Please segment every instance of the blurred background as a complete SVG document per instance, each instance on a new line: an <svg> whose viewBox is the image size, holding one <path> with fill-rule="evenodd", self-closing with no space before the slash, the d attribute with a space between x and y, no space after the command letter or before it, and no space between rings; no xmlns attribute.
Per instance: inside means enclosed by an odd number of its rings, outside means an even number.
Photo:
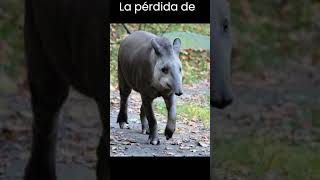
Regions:
<svg viewBox="0 0 320 180"><path fill-rule="evenodd" d="M23 37L23 1L17 0L0 0L0 7L0 179L11 180L21 179L29 154L31 142L31 133L32 115L30 101L30 95L27 87ZM167 156L190 155L205 156L209 155L209 78L209 36L210 32L209 24L180 25L176 24L166 25L143 25L131 24L127 26L133 31L138 29L145 30L161 35L165 34L169 38L180 36L183 41L183 49L180 57L183 63L185 77L183 81L188 92L184 100L179 102L179 118L183 126L180 132L182 138L177 138L178 142L172 142L173 149L168 148L165 152ZM72 90L69 98L62 109L57 149L58 176L67 179L92 179L95 173L96 149L101 130L98 113L94 102ZM118 44L127 34L121 25L111 26L111 49L106 49L111 51L111 77L110 90L113 92L117 90L115 60ZM163 101L155 104L159 116L166 117L166 111ZM195 139L188 140L189 134ZM182 30L183 34L179 34Z"/></svg>
<svg viewBox="0 0 320 180"><path fill-rule="evenodd" d="M18 0L0 0L0 180L21 180L23 175L26 162L29 156L31 141L31 137L32 115L30 101L30 96L28 91L24 52L24 39L23 35L24 13L24 1ZM101 125L95 102L79 94L72 90L69 98L62 109L57 148L57 171L59 179L73 179L82 180L95 179L96 149L101 132Z"/></svg>
<svg viewBox="0 0 320 180"><path fill-rule="evenodd" d="M231 106L222 111L215 110L214 115L214 157L215 179L254 179L307 180L320 179L320 48L320 1L316 0L229 0L231 8L234 44L232 59L232 76L235 101Z"/></svg>
<svg viewBox="0 0 320 180"><path fill-rule="evenodd" d="M235 95L235 103L223 111L215 111L214 147L215 179L289 179L299 180L320 179L320 96L320 4L319 0L229 0L231 7L234 38L234 45L232 61L233 88ZM0 0L0 179L8 179L7 172L14 177L19 176L22 172L24 162L28 156L31 130L30 126L32 117L28 94L25 87L25 74L23 48L23 1L17 0ZM62 124L59 142L58 163L65 164L73 162L79 164L83 169L75 171L73 176L86 171L83 167L94 168L96 142L99 137L99 123L95 108L91 110L88 106L87 100L75 94L67 107L65 117L71 119ZM147 25L146 30L157 33L165 32L165 29L155 30ZM116 79L111 77L111 88L116 89ZM208 35L209 30L193 30L200 33ZM121 38L125 30L114 38ZM137 25L132 25L133 30L138 29ZM198 78L205 81L205 75ZM184 82L192 82L191 77ZM69 169L64 166L60 169ZM93 133L92 128L97 128ZM83 103L78 106L73 105Z"/></svg>
<svg viewBox="0 0 320 180"><path fill-rule="evenodd" d="M23 41L23 10L24 10L22 1L16 0L2 0L0 3L0 83L0 93L7 92L12 92L17 90L17 84L22 83L24 77L21 76L21 74L25 74L25 70L23 66L25 64L24 60Z"/></svg>

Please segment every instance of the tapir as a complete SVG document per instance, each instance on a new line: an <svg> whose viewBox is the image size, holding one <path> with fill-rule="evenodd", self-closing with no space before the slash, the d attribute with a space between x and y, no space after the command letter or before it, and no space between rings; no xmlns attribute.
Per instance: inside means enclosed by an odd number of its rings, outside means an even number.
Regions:
<svg viewBox="0 0 320 180"><path fill-rule="evenodd" d="M60 108L67 97L70 87L74 88L83 94L94 99L98 106L101 118L102 133L97 150L97 157L96 174L98 180L110 180L109 161L109 131L108 104L107 100L108 94L108 78L106 75L108 70L109 54L107 50L108 44L106 37L109 29L106 20L108 16L108 0L76 0L78 1L64 0L47 1L39 0L25 0L25 22L24 26L25 48L28 73L28 81L30 89L33 113L34 118L32 128L33 137L32 142L31 155L25 170L24 180L56 180L56 166L55 162L56 150L56 142L58 130L58 116Z"/></svg>
<svg viewBox="0 0 320 180"><path fill-rule="evenodd" d="M211 71L210 76L210 84L211 88L210 99L210 103L212 107L223 108L227 106L232 103L233 99L231 84L231 75L230 71L231 63L231 56L232 44L230 12L229 6L227 0L211 0L210 7L210 18L211 26L210 24L211 32L211 47L210 56L211 60L210 67Z"/></svg>
<svg viewBox="0 0 320 180"><path fill-rule="evenodd" d="M210 180L214 180L214 168L213 161L214 163L213 150L213 130L214 122L213 108L224 108L231 104L233 100L231 85L231 79L230 66L232 46L231 25L229 3L225 0L210 0L210 14L211 42L210 40L211 46L210 57L211 61L210 68L211 68L210 79L211 90L210 95L210 103L211 107L210 120L211 149L210 166Z"/></svg>
<svg viewBox="0 0 320 180"><path fill-rule="evenodd" d="M120 95L120 109L117 120L117 121L122 129L128 122L127 109L128 97L133 89L141 94L142 104L140 110L140 116L142 127L142 133L146 133L149 132L149 143L155 145L160 143L158 135L157 124L152 107L152 103L154 99L161 96L164 100L168 111L168 119L165 131L165 135L167 139L171 139L176 127L176 95L179 96L183 94L182 87L182 66L179 57L181 42L179 38L174 39L173 44L166 38L157 36L151 33L142 31L136 31L129 35L121 42L118 54L118 76Z"/></svg>

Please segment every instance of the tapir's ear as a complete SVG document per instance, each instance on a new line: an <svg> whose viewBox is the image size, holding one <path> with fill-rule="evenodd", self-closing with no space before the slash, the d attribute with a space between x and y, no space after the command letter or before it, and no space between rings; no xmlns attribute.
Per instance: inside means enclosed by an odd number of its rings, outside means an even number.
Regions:
<svg viewBox="0 0 320 180"><path fill-rule="evenodd" d="M161 48L159 44L157 43L156 39L152 39L151 42L152 46L155 51L157 55L161 55Z"/></svg>
<svg viewBox="0 0 320 180"><path fill-rule="evenodd" d="M176 53L179 53L180 51L181 44L181 40L179 38L175 38L177 39L174 39L173 44L173 48Z"/></svg>

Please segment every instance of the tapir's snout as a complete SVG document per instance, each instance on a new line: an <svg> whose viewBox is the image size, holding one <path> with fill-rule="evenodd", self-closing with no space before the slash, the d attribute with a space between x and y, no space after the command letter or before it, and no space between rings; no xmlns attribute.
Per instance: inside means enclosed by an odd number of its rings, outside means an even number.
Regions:
<svg viewBox="0 0 320 180"><path fill-rule="evenodd" d="M183 95L183 91L181 89L175 92L175 95L179 96Z"/></svg>
<svg viewBox="0 0 320 180"><path fill-rule="evenodd" d="M171 90L172 93L173 91L175 95L179 96L183 95L183 92L181 87L178 87L174 85L169 85L171 84L167 83L167 87Z"/></svg>
<svg viewBox="0 0 320 180"><path fill-rule="evenodd" d="M183 94L182 85L182 81L177 82L179 83L175 83L175 86L174 91L175 95L180 96Z"/></svg>
<svg viewBox="0 0 320 180"><path fill-rule="evenodd" d="M229 105L233 102L233 96L231 92L231 89L228 89L228 91L226 90L223 91L223 93L218 93L218 92L213 90L212 93L214 94L210 94L213 96L210 99L210 103L212 107L216 107L217 108L222 109Z"/></svg>
<svg viewBox="0 0 320 180"><path fill-rule="evenodd" d="M214 99L215 98L211 99L211 106L217 108L222 109L226 107L232 103L233 99L232 97L227 97L229 98Z"/></svg>
<svg viewBox="0 0 320 180"><path fill-rule="evenodd" d="M175 81L171 83L173 84L172 86L172 90L173 90L175 95L179 96L183 95L182 84L182 79L180 75L178 75L176 76L180 78L175 78Z"/></svg>

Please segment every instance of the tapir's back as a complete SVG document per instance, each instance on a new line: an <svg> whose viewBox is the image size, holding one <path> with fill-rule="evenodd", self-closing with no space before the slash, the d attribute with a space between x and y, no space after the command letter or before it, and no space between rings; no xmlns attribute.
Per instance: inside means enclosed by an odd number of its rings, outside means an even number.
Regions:
<svg viewBox="0 0 320 180"><path fill-rule="evenodd" d="M135 32L134 32L128 36L121 42L119 50L119 61L125 61L130 64L129 60L130 61L136 61L134 62L130 62L135 64L139 63L137 61L148 61L150 60L149 56L152 52L151 39L158 37L148 32L141 31L137 31Z"/></svg>
<svg viewBox="0 0 320 180"><path fill-rule="evenodd" d="M118 57L118 62L119 72L130 86L137 91L140 91L148 87L147 86L151 84L153 75L153 70L155 62L155 55L151 43L152 38L157 38L157 36L147 32L141 31L136 31L131 34L122 41L120 45Z"/></svg>
<svg viewBox="0 0 320 180"><path fill-rule="evenodd" d="M151 33L143 31L136 31L134 32L128 36L121 42L121 46L135 46L135 48L137 44L141 45L146 44L148 44L148 41L152 41L150 40L157 37L157 36Z"/></svg>
<svg viewBox="0 0 320 180"><path fill-rule="evenodd" d="M109 52L105 50L107 43L105 39L105 18L107 17L108 3L104 0L94 0L90 1L84 0L57 0L53 1L33 0L26 0L25 29L27 48L29 48L30 42L38 40L41 44L41 50L49 57L44 61L49 61L53 68L66 80L77 89L87 95L92 96L97 93L105 91L104 83L105 81L106 62ZM31 57L28 61L34 61Z"/></svg>

